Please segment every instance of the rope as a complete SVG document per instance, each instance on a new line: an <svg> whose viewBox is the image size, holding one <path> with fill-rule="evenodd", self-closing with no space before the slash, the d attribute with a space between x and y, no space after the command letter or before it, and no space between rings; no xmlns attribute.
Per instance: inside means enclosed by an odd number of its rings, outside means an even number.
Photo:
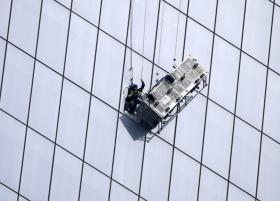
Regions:
<svg viewBox="0 0 280 201"><path fill-rule="evenodd" d="M131 0L131 4L130 19L130 49L131 47L130 52L130 69L129 67L130 75L130 82L132 85L133 81L133 61L132 48L133 40L132 42L133 36L133 0Z"/></svg>
<svg viewBox="0 0 280 201"><path fill-rule="evenodd" d="M147 5L147 0L145 0L145 4L144 9L145 7L144 14L144 18L143 29L143 33L142 48L142 56L144 56L145 42L146 26L145 27L146 23L146 19ZM142 57L141 70L141 81L142 79L143 71L144 61L144 57Z"/></svg>
<svg viewBox="0 0 280 201"><path fill-rule="evenodd" d="M177 23L176 39L175 46L174 59L173 58L174 62L174 66L176 61L177 46L178 39L179 25L180 12L178 12ZM179 2L179 10L181 6L181 0Z"/></svg>
<svg viewBox="0 0 280 201"><path fill-rule="evenodd" d="M159 48L158 55L158 59L157 63L159 64L160 57L160 53L162 41L163 23L165 9L165 5L164 3L162 9L161 24L160 32L159 41ZM156 80L158 80L159 70L157 67L156 76Z"/></svg>

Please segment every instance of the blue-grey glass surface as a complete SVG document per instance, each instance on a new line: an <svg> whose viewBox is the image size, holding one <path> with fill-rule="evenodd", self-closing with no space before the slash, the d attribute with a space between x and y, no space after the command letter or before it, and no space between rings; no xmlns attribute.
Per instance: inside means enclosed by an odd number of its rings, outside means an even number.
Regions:
<svg viewBox="0 0 280 201"><path fill-rule="evenodd" d="M280 0L99 0L0 0L0 200L7 201L75 201L131 201L135 200L144 201L249 201L253 200L276 201L280 199L279 189L280 181L280 105ZM157 135L139 125L124 115L125 96L132 81L140 87L141 79L146 83L143 93L147 93L158 81L190 55L208 72L207 81L208 85Z"/></svg>

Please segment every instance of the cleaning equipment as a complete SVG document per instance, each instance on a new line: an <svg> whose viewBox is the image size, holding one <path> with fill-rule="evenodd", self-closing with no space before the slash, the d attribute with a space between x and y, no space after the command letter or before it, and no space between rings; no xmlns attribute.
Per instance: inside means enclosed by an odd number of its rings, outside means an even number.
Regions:
<svg viewBox="0 0 280 201"><path fill-rule="evenodd" d="M142 85L139 89L136 84L131 83L128 88L127 93L125 97L124 114L134 121L141 124L147 129L151 130L157 127L155 133L159 133L178 113L182 111L185 107L203 88L207 86L207 73L191 56L178 66L174 66L174 70L163 77L154 85L148 93L143 94L144 83L142 80Z"/></svg>

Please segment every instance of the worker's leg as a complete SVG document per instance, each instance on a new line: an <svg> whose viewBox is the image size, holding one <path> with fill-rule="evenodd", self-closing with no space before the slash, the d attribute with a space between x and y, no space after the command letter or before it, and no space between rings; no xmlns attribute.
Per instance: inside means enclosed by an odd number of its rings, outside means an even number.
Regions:
<svg viewBox="0 0 280 201"><path fill-rule="evenodd" d="M130 99L128 110L128 112L132 114L135 110L136 108L136 101L132 99L131 101Z"/></svg>

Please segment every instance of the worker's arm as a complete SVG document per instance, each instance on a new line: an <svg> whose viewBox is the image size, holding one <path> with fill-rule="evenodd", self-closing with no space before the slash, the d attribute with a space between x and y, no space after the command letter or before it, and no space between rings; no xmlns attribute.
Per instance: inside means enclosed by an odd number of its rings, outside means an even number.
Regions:
<svg viewBox="0 0 280 201"><path fill-rule="evenodd" d="M141 87L139 88L139 92L142 92L145 86L145 84L143 80L141 78Z"/></svg>

